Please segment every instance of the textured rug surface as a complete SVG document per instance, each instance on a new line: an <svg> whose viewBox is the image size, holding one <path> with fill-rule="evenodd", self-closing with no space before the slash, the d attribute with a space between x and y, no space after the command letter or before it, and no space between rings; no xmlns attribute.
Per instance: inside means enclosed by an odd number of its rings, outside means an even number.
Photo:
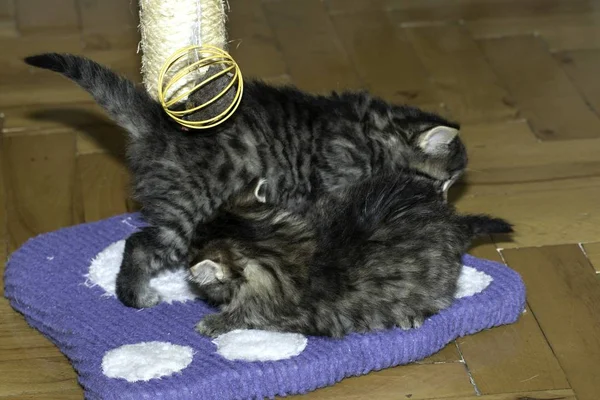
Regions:
<svg viewBox="0 0 600 400"><path fill-rule="evenodd" d="M137 310L126 308L114 296L114 279L122 254L122 241L143 223L135 213L64 229L31 239L11 256L5 272L5 294L15 309L24 314L29 323L48 337L68 356L78 373L88 399L244 399L303 393L338 382L344 378L419 360L438 351L455 338L500 325L515 322L525 307L525 289L518 274L502 264L465 256L460 288L452 307L427 320L421 328L407 331L396 329L362 335L353 334L341 340L252 331L233 331L213 341L194 332L194 326L204 315L215 311L186 290L182 275L174 274L156 278L155 285L164 287L163 303L151 309Z"/></svg>

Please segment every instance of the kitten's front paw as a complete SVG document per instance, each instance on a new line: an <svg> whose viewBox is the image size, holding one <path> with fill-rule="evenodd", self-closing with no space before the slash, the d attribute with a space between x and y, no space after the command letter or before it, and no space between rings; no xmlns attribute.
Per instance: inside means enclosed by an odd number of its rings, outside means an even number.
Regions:
<svg viewBox="0 0 600 400"><path fill-rule="evenodd" d="M420 316L416 317L406 317L399 320L397 324L402 330L416 329L421 327L424 321L424 318Z"/></svg>
<svg viewBox="0 0 600 400"><path fill-rule="evenodd" d="M424 317L420 316L416 317L411 318L412 329L413 328L415 329L419 328L423 325L424 321Z"/></svg>
<svg viewBox="0 0 600 400"><path fill-rule="evenodd" d="M150 308L156 305L161 301L160 296L156 290L149 286L149 282L129 282L118 277L117 280L116 291L117 297L125 306L135 308Z"/></svg>
<svg viewBox="0 0 600 400"><path fill-rule="evenodd" d="M196 331L203 335L209 336L214 338L222 334L230 331L234 329L221 314L211 314L204 317L196 326Z"/></svg>
<svg viewBox="0 0 600 400"><path fill-rule="evenodd" d="M153 252L157 247L157 245L150 246L149 244L153 244L154 231L146 229L131 235L126 241L123 259L116 281L116 291L117 297L124 305L134 308L149 308L154 306L160 302L160 297L158 292L150 286L150 280L152 273L162 269L161 258L157 257ZM154 269L149 268L154 265Z"/></svg>

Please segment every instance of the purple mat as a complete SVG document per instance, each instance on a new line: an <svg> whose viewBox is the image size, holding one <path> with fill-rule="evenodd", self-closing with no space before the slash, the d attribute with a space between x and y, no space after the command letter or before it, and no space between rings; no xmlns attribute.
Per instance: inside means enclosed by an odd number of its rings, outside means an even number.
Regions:
<svg viewBox="0 0 600 400"><path fill-rule="evenodd" d="M48 337L68 356L79 375L79 379L88 399L191 399L218 400L260 398L303 393L336 383L346 377L365 374L371 371L413 362L433 354L458 337L496 326L515 322L525 308L525 288L518 274L502 264L465 256L464 263L492 277L493 281L480 293L456 300L452 307L428 319L421 328L408 331L396 329L363 335L351 335L342 340L309 337L307 346L299 355L285 360L261 362L230 361L220 356L211 340L196 333L193 328L203 315L215 311L200 301L168 304L162 303L153 308L140 311L126 308L115 297L107 297L102 287L86 285L86 275L92 259L109 245L130 235L142 223L134 213L60 230L31 239L11 256L5 271L5 294L15 309L24 314L29 323ZM107 351L123 345L153 341L160 341L193 348L192 362L181 371L164 378L135 382L104 376L101 362Z"/></svg>

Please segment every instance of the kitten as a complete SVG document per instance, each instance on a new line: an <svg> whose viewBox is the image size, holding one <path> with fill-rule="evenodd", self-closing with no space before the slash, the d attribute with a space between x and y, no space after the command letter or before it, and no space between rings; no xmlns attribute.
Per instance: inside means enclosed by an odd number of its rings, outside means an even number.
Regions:
<svg viewBox="0 0 600 400"><path fill-rule="evenodd" d="M233 116L223 123L206 131L187 130L168 117L160 105L142 88L89 59L72 55L51 53L28 57L24 60L30 65L59 72L74 81L90 93L115 121L129 132L128 161L133 181L133 196L143 206L142 213L150 225L127 238L123 260L117 280L117 296L125 305L140 308L153 306L161 299L149 285L150 278L160 270L180 267L189 263L189 249L196 228L214 216L223 203L239 192L256 178L265 177L270 183L265 198L269 203L291 208L304 206L324 193L340 189L385 169L392 170L408 166L427 173L443 181L454 181L466 165L466 152L458 136L459 126L438 116L412 107L391 105L366 93L344 93L325 96L311 95L290 87L277 88L257 81L246 81L242 102Z"/></svg>
<svg viewBox="0 0 600 400"><path fill-rule="evenodd" d="M221 307L219 313L206 316L197 326L198 332L213 337L234 329L260 329L339 337L352 332L359 333L398 326L403 329L419 327L427 317L451 305L453 301L462 258L474 237L483 234L512 232L512 226L508 222L483 215L459 215L443 198L443 183L418 173L406 171L398 175L377 177L353 185L336 194L325 194L306 215L291 213L287 210L253 201L251 195L245 195L225 208L217 218L203 227L195 264L190 270L190 279L209 302Z"/></svg>

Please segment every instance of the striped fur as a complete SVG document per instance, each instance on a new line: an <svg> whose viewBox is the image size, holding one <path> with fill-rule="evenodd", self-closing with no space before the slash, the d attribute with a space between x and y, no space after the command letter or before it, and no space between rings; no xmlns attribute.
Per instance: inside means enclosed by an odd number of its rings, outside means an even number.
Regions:
<svg viewBox="0 0 600 400"><path fill-rule="evenodd" d="M108 69L88 59L72 55L50 53L25 58L28 64L58 72L71 79L87 90L117 123L129 132L128 162L132 173L134 197L142 204L145 217L152 225L134 234L127 240L124 258L117 281L117 296L124 304L134 307L151 307L159 301L158 295L148 286L151 276L162 269L179 267L189 262L189 247L198 226L214 217L221 205L256 178L263 177L274 183L265 195L267 202L291 208L302 207L322 194L337 189L382 170L410 166L445 180L457 178L467 162L464 147L457 135L458 126L436 115L405 106L394 106L366 93L347 93L318 96L308 94L291 87L276 88L257 81L247 83L241 105L232 118L208 131L186 131L167 117L159 105L142 89Z"/></svg>
<svg viewBox="0 0 600 400"><path fill-rule="evenodd" d="M190 271L190 278L207 299L221 307L221 313L206 316L197 326L199 333L215 336L234 329L261 329L340 337L352 332L364 332L398 326L404 329L420 326L424 319L447 307L452 303L461 266L461 259L474 237L486 234L511 232L512 228L506 221L483 215L459 215L443 198L440 188L442 184L424 176L408 172L395 176L379 176L353 185L337 193L322 196L305 215L296 214L279 207L248 201L231 204L214 220L203 227L194 264Z"/></svg>

